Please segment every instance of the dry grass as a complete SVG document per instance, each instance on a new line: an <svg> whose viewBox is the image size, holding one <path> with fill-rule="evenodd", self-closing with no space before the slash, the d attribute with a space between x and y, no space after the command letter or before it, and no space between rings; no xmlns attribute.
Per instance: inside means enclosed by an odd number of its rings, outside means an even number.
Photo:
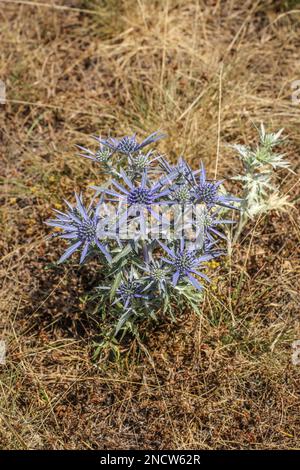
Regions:
<svg viewBox="0 0 300 470"><path fill-rule="evenodd" d="M46 228L43 224L54 204L60 204L62 196L71 196L74 187L83 189L98 177L96 168L74 156L74 143L90 144L89 135L96 132L121 134L136 130L141 136L158 128L168 131L169 138L159 147L173 157L182 153L195 165L203 158L213 175L218 154L218 175L233 175L238 164L226 143L253 141L255 134L252 122L264 121L270 130L285 127L289 140L287 152L295 174L283 173L281 187L293 199L297 198L300 142L299 126L300 106L293 106L290 98L292 81L299 78L299 48L300 14L296 2L257 1L123 0L41 2L0 0L0 77L7 85L7 103L0 107L1 179L3 183L1 194L1 334L8 342L7 365L1 366L0 393L0 447L14 449L134 448L209 449L223 448L290 449L299 447L299 367L291 365L291 342L300 337L299 310L299 213L296 209L285 215L274 214L247 228L230 262L224 262L216 276L214 289L207 294L202 319L189 311L174 325L166 323L154 326L145 336L144 341L152 360L139 351L134 341L131 347L124 346L120 360L110 363L104 359L95 364L91 361L92 342L99 326L84 295L96 285L99 275L95 266L78 268L75 264L57 268L55 261L64 246L45 241Z"/></svg>

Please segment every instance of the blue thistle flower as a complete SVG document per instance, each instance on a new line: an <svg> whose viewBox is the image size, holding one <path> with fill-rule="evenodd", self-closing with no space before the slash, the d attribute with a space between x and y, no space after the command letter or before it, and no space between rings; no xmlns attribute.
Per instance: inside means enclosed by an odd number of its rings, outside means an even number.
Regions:
<svg viewBox="0 0 300 470"><path fill-rule="evenodd" d="M195 178L194 176L197 172L192 171L192 170L188 163L181 157L179 158L177 163L175 166L171 166L162 156L159 160L160 165L167 175L172 182L170 189L170 194L172 197L172 203L183 204L181 205L195 203L195 192L194 188Z"/></svg>
<svg viewBox="0 0 300 470"><path fill-rule="evenodd" d="M162 262L157 260L151 259L145 265L140 267L146 274L144 281L148 283L144 290L148 290L153 286L158 287L160 292L164 292L166 288L167 283L169 280L169 271L166 267Z"/></svg>
<svg viewBox="0 0 300 470"><path fill-rule="evenodd" d="M98 150L95 152L93 152L87 148L84 147L79 145L76 145L77 149L78 148L85 153L80 153L79 156L81 156L85 158L90 159L98 163L107 163L111 157L113 152L102 144L100 142Z"/></svg>
<svg viewBox="0 0 300 470"><path fill-rule="evenodd" d="M170 194L172 197L172 202L173 202L184 205L185 204L189 204L193 203L195 198L195 194L193 190L188 183L183 183L185 184L175 185L170 188Z"/></svg>
<svg viewBox="0 0 300 470"><path fill-rule="evenodd" d="M153 171L153 172L157 170L155 168L151 168L151 164L156 160L160 157L159 156L153 157L153 152L151 149L149 152L145 153L139 152L138 154L134 155L129 155L128 175L133 178L139 176L141 176L144 172L148 172L148 174L150 170Z"/></svg>
<svg viewBox="0 0 300 470"><path fill-rule="evenodd" d="M97 226L99 219L97 208L92 209L91 205L87 208L84 207L81 195L75 193L76 205L74 208L68 201L65 201L69 209L66 213L54 209L57 215L57 218L48 220L46 224L53 227L57 227L63 230L62 234L57 236L64 239L71 240L75 242L68 248L58 261L58 263L62 263L81 247L82 249L80 260L82 264L87 255L91 245L96 245L104 255L109 262L112 260L111 256L104 244L100 243L97 237Z"/></svg>
<svg viewBox="0 0 300 470"><path fill-rule="evenodd" d="M123 303L125 309L131 306L134 301L138 299L147 299L147 296L142 294L143 287L139 281L136 277L132 269L131 269L130 273L124 273L124 280L120 284L116 292L117 298L114 303L121 302Z"/></svg>
<svg viewBox="0 0 300 470"><path fill-rule="evenodd" d="M180 278L187 278L194 287L199 290L203 289L203 287L194 276L195 275L200 277L209 282L211 281L206 275L198 270L202 263L210 260L215 257L211 253L198 256L197 251L195 250L190 250L185 247L185 242L184 238L180 238L180 245L179 249L175 250L171 249L161 242L157 241L160 245L166 252L169 255L170 259L162 257L161 259L172 266L174 272L172 277L173 285L176 286Z"/></svg>
<svg viewBox="0 0 300 470"><path fill-rule="evenodd" d="M213 212L207 208L208 207L204 205L199 208L199 205L196 209L196 218L195 222L196 236L196 240L202 240L203 243L207 242L211 243L215 241L215 236L219 237L223 239L227 240L226 236L215 227L222 224L231 224L235 222L233 220L223 219L219 219L218 216L221 210L221 208Z"/></svg>
<svg viewBox="0 0 300 470"><path fill-rule="evenodd" d="M116 192L115 190L92 186L92 188L97 190L97 191L117 198L116 200L112 199L112 200L126 204L130 207L145 209L152 214L155 218L159 220L159 215L153 210L152 206L164 203L166 202L161 199L169 194L169 189L162 190L162 186L166 183L160 180L154 185L149 187L149 184L146 171L144 172L140 184L136 186L122 169L120 171L120 175L128 187L128 189L113 179L111 181L112 185L120 192Z"/></svg>
<svg viewBox="0 0 300 470"><path fill-rule="evenodd" d="M217 205L232 209L238 209L233 205L229 202L239 202L242 200L231 195L224 195L220 194L219 188L223 181L224 180L216 181L208 181L206 178L206 172L203 163L201 163L201 169L196 173L200 173L199 183L194 182L194 186L196 203L204 203L210 208Z"/></svg>
<svg viewBox="0 0 300 470"><path fill-rule="evenodd" d="M136 139L136 133L131 136L126 136L120 139L112 138L111 137L105 140L97 137L95 137L99 142L110 149L114 153L116 152L127 155L131 155L141 150L148 145L153 143L167 136L157 131L150 135L139 144Z"/></svg>

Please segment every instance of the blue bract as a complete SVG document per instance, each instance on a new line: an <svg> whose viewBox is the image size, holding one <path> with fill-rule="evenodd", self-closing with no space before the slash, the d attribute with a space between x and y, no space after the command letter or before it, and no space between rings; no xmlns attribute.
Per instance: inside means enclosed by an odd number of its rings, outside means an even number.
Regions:
<svg viewBox="0 0 300 470"><path fill-rule="evenodd" d="M65 201L69 209L66 213L64 213L54 209L57 215L57 218L48 220L45 224L62 229L62 233L59 235L60 237L74 242L66 251L58 261L60 264L68 258L76 251L80 248L82 248L80 263L83 263L91 246L97 247L109 262L112 260L111 256L104 244L100 243L97 237L97 225L99 218L97 214L97 210L90 207L86 209L83 204L82 197L75 193L76 205L73 207L69 202Z"/></svg>

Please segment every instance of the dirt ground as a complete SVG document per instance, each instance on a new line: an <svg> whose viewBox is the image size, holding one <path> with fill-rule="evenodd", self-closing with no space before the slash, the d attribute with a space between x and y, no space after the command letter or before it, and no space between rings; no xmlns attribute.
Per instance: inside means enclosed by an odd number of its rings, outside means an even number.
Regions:
<svg viewBox="0 0 300 470"><path fill-rule="evenodd" d="M6 84L6 104L0 104L1 257L0 336L7 344L6 365L0 365L0 449L299 449L300 409L300 366L291 364L292 342L300 338L299 306L300 255L299 234L300 106L291 102L291 83L300 78L300 4L295 1L110 0L26 1L0 0L0 79ZM230 259L224 259L213 276L213 285L206 295L201 318L189 310L174 323L163 321L145 329L143 339L149 355L144 354L135 342L126 341L119 347L120 357L101 356L96 362L92 357L101 322L87 298L102 276L95 262L79 267L76 260L57 267L56 261L64 249L64 242L45 240L49 230L43 222L50 216L52 207L61 208L62 197L72 198L74 189L86 192L89 184L100 181L96 166L76 156L74 144L92 145L90 134L113 134L119 136L136 132L142 137L158 129L166 131L169 138L161 142L160 149L173 159L182 153L196 168L202 158L213 175L219 147L218 177L231 178L240 168L240 163L227 144L255 142L255 125L263 121L272 132L284 126L288 140L284 148L294 173L283 171L279 174L282 194L288 194L296 207L286 213L274 213L248 225ZM239 188L229 181L228 186L238 195Z"/></svg>

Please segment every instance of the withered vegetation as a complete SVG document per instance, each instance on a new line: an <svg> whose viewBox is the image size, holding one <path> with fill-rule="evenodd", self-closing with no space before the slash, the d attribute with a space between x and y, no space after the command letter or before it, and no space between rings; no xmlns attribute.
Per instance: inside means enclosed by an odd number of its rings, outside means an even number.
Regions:
<svg viewBox="0 0 300 470"><path fill-rule="evenodd" d="M0 106L1 233L0 238L1 260L1 337L7 341L7 365L0 365L0 447L12 449L198 449L290 449L299 447L299 367L291 362L291 343L300 338L299 309L299 201L300 107L292 104L290 83L299 78L300 14L298 2L263 1L121 0L14 1L0 0L0 77L6 84L6 104ZM216 169L218 177L235 175L240 164L227 144L252 142L256 135L254 125L262 121L270 131L284 127L289 137L285 149L294 174L285 170L279 174L281 190L296 205L292 211L263 217L246 228L230 259L222 261L206 295L201 318L189 310L174 324L165 321L144 330L143 339L147 354L134 342L124 341L119 349L119 357L101 356L96 362L91 359L101 322L86 296L99 282L101 272L95 263L80 268L74 259L64 267L54 264L64 249L63 243L45 241L48 229L42 222L50 216L52 206L59 208L62 199L100 179L97 167L75 156L74 144L91 145L89 134L124 134L135 132L142 136L161 128L170 136L159 145L165 153L172 147L171 159L182 153L195 166L203 160L213 176Z"/></svg>

